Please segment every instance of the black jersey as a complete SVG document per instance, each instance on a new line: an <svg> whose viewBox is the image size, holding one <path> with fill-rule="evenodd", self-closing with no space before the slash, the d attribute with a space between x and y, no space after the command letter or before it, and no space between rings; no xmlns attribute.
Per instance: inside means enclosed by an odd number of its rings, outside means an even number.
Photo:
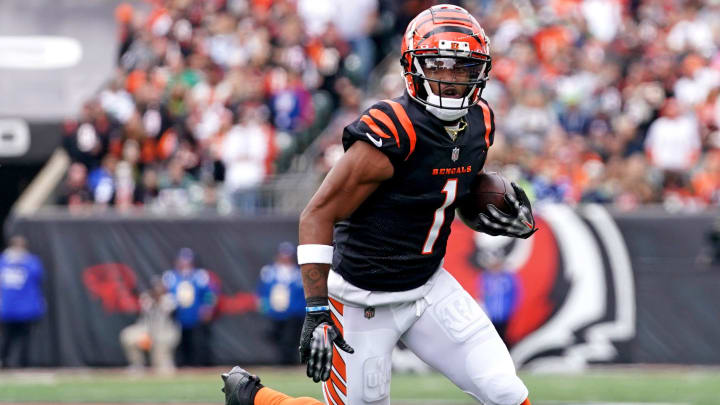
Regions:
<svg viewBox="0 0 720 405"><path fill-rule="evenodd" d="M336 224L334 232L334 244L333 269L349 282L360 288L376 291L403 291L418 287L425 283L437 269L444 256L457 201L468 193L471 182L484 164L488 148L493 143L494 123L492 112L484 100L470 108L466 116L467 126L454 142L447 133L443 122L426 111L423 105L414 101L406 93L400 98L380 101L364 112L359 118L344 129L342 140L345 151L356 141L367 142L382 151L389 159L394 167L394 176L383 183L368 197L349 218Z"/></svg>

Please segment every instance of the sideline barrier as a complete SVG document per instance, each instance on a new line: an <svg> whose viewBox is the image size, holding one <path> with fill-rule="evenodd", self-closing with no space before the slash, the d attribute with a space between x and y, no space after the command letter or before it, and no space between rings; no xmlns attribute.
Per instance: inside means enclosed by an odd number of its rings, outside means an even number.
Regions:
<svg viewBox="0 0 720 405"><path fill-rule="evenodd" d="M592 363L641 363L720 364L720 352L715 349L720 337L717 309L720 305L720 264L710 262L712 247L708 239L715 217L713 213L672 215L656 210L609 214L603 207L592 205L574 209L565 206L553 205L537 208L540 231L527 241L483 237L456 221L444 264L475 298L479 298L480 254L489 251L504 255L521 283L522 299L508 329L512 356L520 366L539 369L579 368ZM22 233L28 237L33 252L39 255L45 264L48 314L36 327L31 341L31 364L38 366L121 366L126 364L118 338L119 330L136 320L138 292L148 288L150 278L171 267L177 251L186 245L195 251L198 265L211 271L220 291L218 314L213 324L212 361L216 364L275 364L280 357L267 338L270 325L255 309L252 294L261 267L273 258L278 242L297 239L297 217L254 217L212 216L190 217L126 216L110 213L85 216L41 212L31 217L14 217L7 224L7 234Z"/></svg>

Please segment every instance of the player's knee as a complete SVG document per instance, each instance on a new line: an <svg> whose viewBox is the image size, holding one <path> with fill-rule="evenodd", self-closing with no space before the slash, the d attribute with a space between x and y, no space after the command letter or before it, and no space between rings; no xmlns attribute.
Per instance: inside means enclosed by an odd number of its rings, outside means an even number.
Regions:
<svg viewBox="0 0 720 405"><path fill-rule="evenodd" d="M501 374L482 378L475 381L480 384L483 396L487 405L519 405L528 397L528 391L525 385L516 375L510 374Z"/></svg>

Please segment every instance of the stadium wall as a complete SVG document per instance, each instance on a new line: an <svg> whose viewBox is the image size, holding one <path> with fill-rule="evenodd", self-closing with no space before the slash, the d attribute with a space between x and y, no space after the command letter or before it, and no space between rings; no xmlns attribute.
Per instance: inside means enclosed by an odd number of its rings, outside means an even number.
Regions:
<svg viewBox="0 0 720 405"><path fill-rule="evenodd" d="M656 210L614 214L597 205L578 208L554 205L538 207L538 221L541 231L528 241L484 237L456 222L444 264L475 298L481 301L482 254L489 252L504 255L508 271L514 272L521 286L521 298L507 331L512 354L518 365L536 369L579 368L595 363L637 363L720 364L720 355L714 343L720 340L717 310L720 306L720 264L712 260L715 251L711 241L714 213L672 215ZM281 240L297 241L297 217L230 217L207 215L197 217L135 216L112 214L72 215L64 212L12 218L7 225L8 235L19 233L27 236L35 253L43 259L47 272L45 289L50 312L36 327L31 341L31 363L36 366L121 366L126 364L118 338L121 329L137 319L137 293L148 288L151 277L169 269L179 248L187 246L194 249L199 266L210 271L219 289L219 306L213 326L212 361L216 364L275 364L281 358L267 338L270 325L256 310L252 293L261 267L271 261Z"/></svg>

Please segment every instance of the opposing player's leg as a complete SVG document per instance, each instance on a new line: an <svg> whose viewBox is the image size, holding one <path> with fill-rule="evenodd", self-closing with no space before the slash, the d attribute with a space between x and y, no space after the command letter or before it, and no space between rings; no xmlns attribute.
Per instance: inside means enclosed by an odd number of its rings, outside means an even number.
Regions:
<svg viewBox="0 0 720 405"><path fill-rule="evenodd" d="M310 397L293 398L285 394L263 386L258 377L249 373L240 367L236 366L228 373L222 375L224 386L222 389L225 395L225 405L322 405L322 402Z"/></svg>
<svg viewBox="0 0 720 405"><path fill-rule="evenodd" d="M396 344L404 327L396 322L402 318L411 319L403 313L411 311L410 305L386 305L366 308L355 306L345 305L338 300L331 298L330 304L335 323L343 334L346 342L356 350L352 355L337 349L333 350L333 365L330 379L323 384L323 392L327 404L333 405L386 405L390 403L391 360L392 351Z"/></svg>
<svg viewBox="0 0 720 405"><path fill-rule="evenodd" d="M427 306L418 319L402 337L403 342L423 360L444 374L465 392L486 405L529 405L528 390L518 377L512 360L506 347L495 330L490 320L477 303L448 272L441 269L444 273L436 281L430 292L423 300Z"/></svg>

